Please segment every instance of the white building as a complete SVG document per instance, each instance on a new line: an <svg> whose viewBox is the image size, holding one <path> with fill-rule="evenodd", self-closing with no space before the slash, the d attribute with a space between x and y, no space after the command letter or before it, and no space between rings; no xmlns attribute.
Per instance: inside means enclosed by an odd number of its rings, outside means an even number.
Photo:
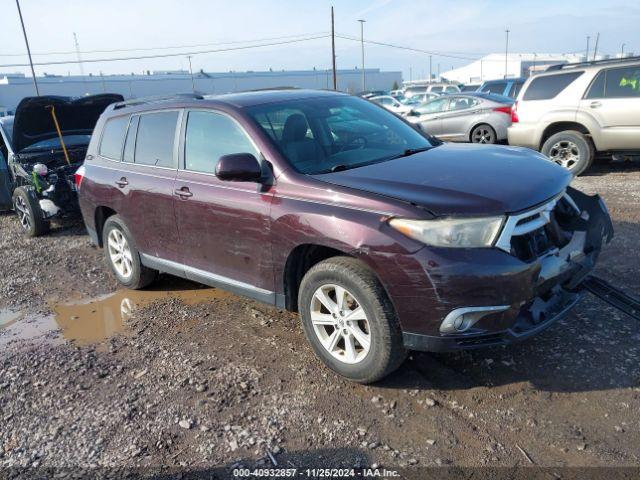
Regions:
<svg viewBox="0 0 640 480"><path fill-rule="evenodd" d="M528 77L532 72L544 70L547 66L562 63L572 63L585 61L585 54L555 54L533 53L510 53L505 57L505 53L494 53L484 57L465 66L442 73L441 77L452 82L466 84L478 84L484 81L505 78L505 70L507 78ZM607 55L598 55L597 59L609 58Z"/></svg>
<svg viewBox="0 0 640 480"><path fill-rule="evenodd" d="M218 94L257 89L283 87L293 87L317 89L332 89L332 72L328 70L308 70L304 71L259 71L212 73L204 72L194 72L193 81L188 71L167 71L149 72L143 75L105 75L67 76L47 75L37 78L40 95L80 96L85 94L112 93L120 93L127 99L132 98L190 92L194 89L204 94ZM0 112L13 111L22 98L35 95L32 78L19 74L0 74ZM402 82L402 73L397 71L382 71L376 68L366 68L365 73L366 89L389 90L396 82L399 86ZM361 69L337 70L338 90L354 93L361 91Z"/></svg>

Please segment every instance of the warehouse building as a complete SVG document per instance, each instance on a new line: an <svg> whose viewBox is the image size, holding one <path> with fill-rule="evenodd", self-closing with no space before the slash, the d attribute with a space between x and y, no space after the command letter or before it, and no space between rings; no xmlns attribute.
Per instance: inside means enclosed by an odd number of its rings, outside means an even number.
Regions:
<svg viewBox="0 0 640 480"><path fill-rule="evenodd" d="M109 75L63 76L46 75L37 78L40 94L45 95L78 96L105 92L122 94L126 99L195 91L205 94L218 94L266 88L289 87L320 89L332 88L333 83L331 70L314 70L301 71L257 71L214 73L204 72L194 72L193 76L187 71L155 71L140 75ZM0 74L0 114L11 112L24 97L35 95L32 79L21 74ZM402 72L386 72L376 68L365 69L366 89L390 90L395 83L402 84ZM337 71L338 89L349 93L356 93L361 90L362 80L362 71L358 69Z"/></svg>

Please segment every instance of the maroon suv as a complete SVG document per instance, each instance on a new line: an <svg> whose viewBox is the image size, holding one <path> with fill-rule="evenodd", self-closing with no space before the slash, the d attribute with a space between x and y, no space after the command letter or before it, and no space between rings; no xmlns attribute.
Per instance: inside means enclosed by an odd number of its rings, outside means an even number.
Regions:
<svg viewBox="0 0 640 480"><path fill-rule="evenodd" d="M162 271L222 288L300 313L304 331L317 355L334 371L359 382L376 381L398 367L409 349L439 351L506 344L534 335L567 313L581 297L581 282L593 267L604 241L612 238L612 224L602 201L570 188L571 175L536 152L521 148L443 144L378 106L360 98L322 91L282 90L224 95L208 100L195 97L118 103L108 108L97 124L84 165L76 177L85 224L94 242L104 248L106 260L120 283L130 288L144 288Z"/></svg>

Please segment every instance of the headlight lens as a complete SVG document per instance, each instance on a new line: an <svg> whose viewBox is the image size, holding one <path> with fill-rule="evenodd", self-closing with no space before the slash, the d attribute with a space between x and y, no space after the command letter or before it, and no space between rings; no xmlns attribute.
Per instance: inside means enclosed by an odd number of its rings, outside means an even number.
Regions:
<svg viewBox="0 0 640 480"><path fill-rule="evenodd" d="M499 233L505 217L484 217L482 218L457 218L426 220L418 220L395 218L390 220L389 224L395 229L407 236L428 245L453 248L468 248L489 247L493 245Z"/></svg>

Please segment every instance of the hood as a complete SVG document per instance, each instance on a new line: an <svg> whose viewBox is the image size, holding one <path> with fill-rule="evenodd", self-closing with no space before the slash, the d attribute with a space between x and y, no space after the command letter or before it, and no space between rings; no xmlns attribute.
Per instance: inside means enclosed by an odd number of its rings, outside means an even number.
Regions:
<svg viewBox="0 0 640 480"><path fill-rule="evenodd" d="M91 134L99 117L108 105L115 102L123 101L123 97L118 94L101 94L76 98L56 96L25 97L16 108L14 119L12 140L14 152L18 152L37 142L58 136L57 134L50 110L48 106L53 105L63 135L76 134Z"/></svg>
<svg viewBox="0 0 640 480"><path fill-rule="evenodd" d="M516 147L463 144L443 144L430 150L399 159L338 172L317 175L313 177L333 184L378 194L416 204L427 209L436 215L500 215L524 210L541 203L559 193L568 186L572 178L571 173L532 150Z"/></svg>

